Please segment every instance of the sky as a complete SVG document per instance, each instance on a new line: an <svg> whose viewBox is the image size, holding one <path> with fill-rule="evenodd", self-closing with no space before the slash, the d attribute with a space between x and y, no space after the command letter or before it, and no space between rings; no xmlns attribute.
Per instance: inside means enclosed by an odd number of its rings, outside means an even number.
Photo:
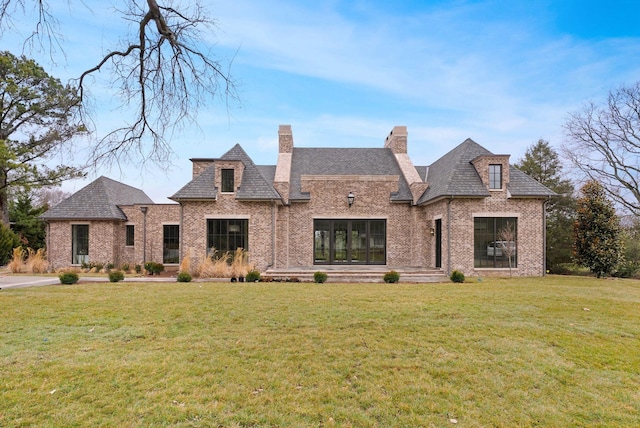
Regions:
<svg viewBox="0 0 640 428"><path fill-rule="evenodd" d="M197 113L197 124L168 136L174 152L171 168L138 168L133 163L89 171L88 178L63 183L62 190L74 192L102 174L144 190L156 203L163 203L191 179L191 158L218 158L238 142L256 164L276 164L279 124L291 124L296 147L380 147L395 124L408 126L408 151L415 165L429 165L469 137L495 154L510 154L512 164L521 159L528 148L542 138L559 150L564 138L563 123L587 101L604 101L609 91L640 80L640 5L637 1L511 0L404 1L276 0L206 0L205 4L218 26L205 37L211 48L222 61L232 59L231 73L237 84L239 101L227 104L217 98ZM49 0L60 21L62 52L54 62L45 52L29 52L50 74L64 81L94 65L111 43L123 36L124 21L112 10L120 1ZM127 113L116 108L110 87L96 83L94 121L98 134L123 123ZM0 39L0 49L22 54L24 29L18 16L13 31L4 31ZM84 153L80 144L74 160L80 162Z"/></svg>

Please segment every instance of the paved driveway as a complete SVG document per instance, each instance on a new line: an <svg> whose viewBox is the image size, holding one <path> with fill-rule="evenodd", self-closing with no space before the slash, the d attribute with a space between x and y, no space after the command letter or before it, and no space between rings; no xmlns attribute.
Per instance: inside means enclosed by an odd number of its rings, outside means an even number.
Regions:
<svg viewBox="0 0 640 428"><path fill-rule="evenodd" d="M42 286L47 285L60 284L59 278L55 277L32 276L14 275L0 275L0 289L17 288L29 287L34 286Z"/></svg>

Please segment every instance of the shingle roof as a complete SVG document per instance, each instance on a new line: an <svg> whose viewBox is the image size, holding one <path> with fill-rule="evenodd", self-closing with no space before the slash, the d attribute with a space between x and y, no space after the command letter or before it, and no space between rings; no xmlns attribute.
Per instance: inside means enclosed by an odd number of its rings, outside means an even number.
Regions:
<svg viewBox="0 0 640 428"><path fill-rule="evenodd" d="M220 160L228 160L241 161L244 165L244 169L242 181L236 192L236 198L246 200L264 200L279 199L280 196L273 187L273 176L275 173L275 166L258 167L246 153L238 143L220 158ZM214 185L215 163L215 159L213 164L205 169L202 173L184 186L168 199L179 201L182 200L209 200L216 199L217 195L217 190Z"/></svg>
<svg viewBox="0 0 640 428"><path fill-rule="evenodd" d="M548 197L557 196L557 194L543 185L539 182L526 174L515 167L511 166L509 171L510 177L510 181L508 185L508 189L512 197L537 197L544 196Z"/></svg>
<svg viewBox="0 0 640 428"><path fill-rule="evenodd" d="M471 161L479 156L492 155L492 153L469 138L429 166L427 170L427 180L429 187L417 203L425 203L443 197L487 197L491 194L483 184L479 175ZM509 172L510 178L508 189L512 197L547 197L556 195L552 191L514 167L510 166Z"/></svg>
<svg viewBox="0 0 640 428"><path fill-rule="evenodd" d="M95 220L128 220L118 205L153 204L152 200L141 190L114 180L101 176L60 203L40 216L45 220L59 220L72 219Z"/></svg>
<svg viewBox="0 0 640 428"><path fill-rule="evenodd" d="M273 188L273 177L270 170L265 167L261 168L257 167L252 160L246 153L238 143L233 148L223 155L221 159L228 160L238 160L242 161L245 167L242 180L236 192L236 198L246 200L267 200L280 199L280 194ZM275 175L275 165L273 168L273 175ZM269 174L266 178L262 172Z"/></svg>
<svg viewBox="0 0 640 428"><path fill-rule="evenodd" d="M412 200L411 193L393 153L388 148L294 148L292 156L291 176L290 199L295 200L308 200L311 195L301 192L301 175L399 175L399 191L390 195L391 201L403 201Z"/></svg>
<svg viewBox="0 0 640 428"><path fill-rule="evenodd" d="M202 171L202 173L189 182L169 198L176 201L187 200L209 200L216 199L217 195L217 190L214 185L215 165L213 164Z"/></svg>
<svg viewBox="0 0 640 428"><path fill-rule="evenodd" d="M475 168L470 162L475 158L482 155L492 155L489 151L472 140L468 139L443 156L431 165L428 169L427 182L429 183L429 187L420 199L418 203L424 203L445 196L461 196L486 197L490 195L489 191L483 185L479 176Z"/></svg>

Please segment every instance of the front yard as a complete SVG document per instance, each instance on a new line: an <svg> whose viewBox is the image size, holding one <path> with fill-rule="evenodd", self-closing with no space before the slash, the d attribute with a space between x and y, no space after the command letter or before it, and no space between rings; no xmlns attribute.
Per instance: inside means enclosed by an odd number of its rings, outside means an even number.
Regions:
<svg viewBox="0 0 640 428"><path fill-rule="evenodd" d="M446 284L137 283L102 283L0 290L0 426L121 426L380 426L461 426L465 427L562 426L640 426L640 281L549 276L529 279L486 279L476 283Z"/></svg>

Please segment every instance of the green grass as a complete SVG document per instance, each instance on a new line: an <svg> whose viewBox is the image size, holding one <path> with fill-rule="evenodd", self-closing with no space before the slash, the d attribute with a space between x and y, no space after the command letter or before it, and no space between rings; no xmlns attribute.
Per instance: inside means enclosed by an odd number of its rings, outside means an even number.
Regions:
<svg viewBox="0 0 640 428"><path fill-rule="evenodd" d="M106 283L66 286L61 285L0 291L0 426L78 427L199 426L245 427L250 426L321 426L386 427L451 426L454 418L460 427L595 426L640 426L640 281L548 277L531 279L485 279L479 283L415 284L152 283Z"/></svg>

